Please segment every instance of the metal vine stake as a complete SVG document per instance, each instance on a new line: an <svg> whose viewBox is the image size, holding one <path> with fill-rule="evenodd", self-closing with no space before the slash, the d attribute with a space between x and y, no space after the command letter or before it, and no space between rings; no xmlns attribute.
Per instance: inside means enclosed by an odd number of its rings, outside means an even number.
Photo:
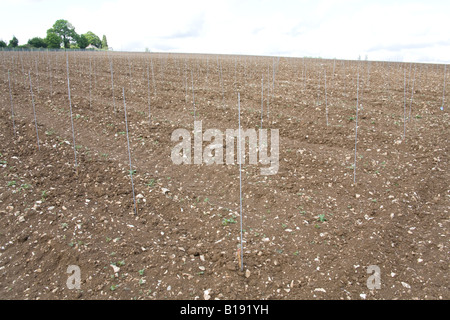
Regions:
<svg viewBox="0 0 450 320"><path fill-rule="evenodd" d="M357 152L357 141L358 123L358 118L359 100L359 71L358 69L357 82L357 97L356 112L356 116L355 135L355 146L354 165L354 174L353 181L355 184L356 180L356 170Z"/></svg>
<svg viewBox="0 0 450 320"><path fill-rule="evenodd" d="M30 70L28 74L29 78L30 90L32 101L33 110L35 126L36 131L37 141L38 150L40 150L40 145L39 140L38 129L36 115L34 99L34 95L33 94L31 78L30 72Z"/></svg>
<svg viewBox="0 0 450 320"><path fill-rule="evenodd" d="M77 166L76 148L74 130L73 115L72 110L71 95L70 86L69 71L68 52L66 55L66 60L67 76L68 94L70 109L70 115L72 131L73 142L73 146L75 163L75 168L77 169L78 164Z"/></svg>
<svg viewBox="0 0 450 320"><path fill-rule="evenodd" d="M241 128L240 113L241 115L240 106L240 94L238 91L238 114L239 112L238 120L239 124L238 129L238 143L239 165L239 170L240 192L240 246L238 249L238 255L240 252L240 258L239 262L240 266L240 270L243 271L244 260L243 259L243 222L242 201L242 164L241 143Z"/></svg>
<svg viewBox="0 0 450 320"><path fill-rule="evenodd" d="M134 212L137 216L138 212L137 211L137 206L136 201L135 192L133 180L133 173L131 159L131 153L130 149L129 136L128 131L129 133L128 127L127 116L127 112L126 105L124 87L123 89L123 97L124 107L125 119L126 129L127 145L129 161L130 171L130 175L132 186L132 190L134 206Z"/></svg>
<svg viewBox="0 0 450 320"><path fill-rule="evenodd" d="M14 116L14 112L13 101L11 89L10 72L10 70L8 70L8 76L9 92L10 96L11 110L12 120L14 136L16 136L16 130Z"/></svg>

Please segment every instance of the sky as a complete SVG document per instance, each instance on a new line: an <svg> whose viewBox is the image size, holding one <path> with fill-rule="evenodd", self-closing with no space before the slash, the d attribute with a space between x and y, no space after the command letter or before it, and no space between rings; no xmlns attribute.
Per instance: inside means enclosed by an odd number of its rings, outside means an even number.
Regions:
<svg viewBox="0 0 450 320"><path fill-rule="evenodd" d="M429 0L425 1L366 0L362 1L350 0L149 0L79 0L75 1L57 0L0 0L0 38L7 42L15 35L19 40L19 44L24 44L32 37L45 37L48 30L58 18L68 20L79 34L91 31L101 37L105 34L110 47L117 51L131 51L174 52L237 54L348 59L391 60L396 61L450 63L450 1Z"/></svg>

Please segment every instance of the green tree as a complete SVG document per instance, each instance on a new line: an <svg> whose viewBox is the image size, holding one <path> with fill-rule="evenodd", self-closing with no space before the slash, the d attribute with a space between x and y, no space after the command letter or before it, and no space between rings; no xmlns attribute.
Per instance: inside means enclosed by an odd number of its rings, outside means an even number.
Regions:
<svg viewBox="0 0 450 320"><path fill-rule="evenodd" d="M104 49L108 50L108 45L107 40L105 35L103 35L102 40L102 49Z"/></svg>
<svg viewBox="0 0 450 320"><path fill-rule="evenodd" d="M77 44L80 49L85 49L89 44L89 42L87 38L84 34L77 36Z"/></svg>
<svg viewBox="0 0 450 320"><path fill-rule="evenodd" d="M14 35L13 37L10 41L8 46L11 47L15 48L16 47L17 47L19 42L17 38Z"/></svg>
<svg viewBox="0 0 450 320"><path fill-rule="evenodd" d="M50 29L47 32L47 36L45 39L46 44L47 42L47 47L50 49L60 49L61 47L61 42L62 42L60 37Z"/></svg>
<svg viewBox="0 0 450 320"><path fill-rule="evenodd" d="M102 46L102 42L98 36L92 32L90 31L89 31L83 35L87 38L89 45L92 45L98 48L101 48Z"/></svg>
<svg viewBox="0 0 450 320"><path fill-rule="evenodd" d="M8 47L7 46L7 45L5 41L1 40L0 41L0 48Z"/></svg>
<svg viewBox="0 0 450 320"><path fill-rule="evenodd" d="M28 44L33 47L36 48L47 48L47 42L43 39L39 37L35 37L33 38L28 40Z"/></svg>
<svg viewBox="0 0 450 320"><path fill-rule="evenodd" d="M59 19L54 23L53 27L49 30L59 36L64 47L65 48L70 48L70 42L76 42L77 34L75 31L75 27L69 22L68 21L63 19Z"/></svg>

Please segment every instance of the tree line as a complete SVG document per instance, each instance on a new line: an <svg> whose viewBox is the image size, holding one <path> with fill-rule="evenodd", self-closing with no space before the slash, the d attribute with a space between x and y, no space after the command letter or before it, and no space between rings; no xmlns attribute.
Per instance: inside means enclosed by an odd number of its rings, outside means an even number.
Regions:
<svg viewBox="0 0 450 320"><path fill-rule="evenodd" d="M108 50L108 43L105 35L104 34L101 40L96 34L91 31L89 31L83 34L78 34L75 30L75 28L68 20L60 19L55 22L51 28L47 30L47 34L45 38L35 37L28 40L27 44L19 45L19 41L15 35L8 43L0 39L0 48L4 47L7 48L23 48L27 49L36 48L61 49L61 48L68 49L84 49L90 46L92 46L98 49Z"/></svg>

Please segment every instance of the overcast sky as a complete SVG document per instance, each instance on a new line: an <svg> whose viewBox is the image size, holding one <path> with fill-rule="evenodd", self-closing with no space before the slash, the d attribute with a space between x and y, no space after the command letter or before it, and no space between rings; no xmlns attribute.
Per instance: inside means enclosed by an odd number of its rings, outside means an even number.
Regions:
<svg viewBox="0 0 450 320"><path fill-rule="evenodd" d="M206 53L228 53L241 54L355 59L359 56L373 60L388 60L450 63L450 1L404 1L382 0L373 1L337 0L318 0L314 1L298 0L155 0L79 0L75 1L57 0L0 0L0 38L7 42L15 35L19 40L19 44L25 44L32 36L46 37L46 32L57 19L65 19L72 23L79 34L91 31L101 37L105 33L109 44L114 50L143 51L147 48L152 51Z"/></svg>

